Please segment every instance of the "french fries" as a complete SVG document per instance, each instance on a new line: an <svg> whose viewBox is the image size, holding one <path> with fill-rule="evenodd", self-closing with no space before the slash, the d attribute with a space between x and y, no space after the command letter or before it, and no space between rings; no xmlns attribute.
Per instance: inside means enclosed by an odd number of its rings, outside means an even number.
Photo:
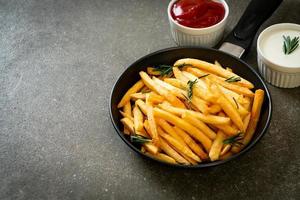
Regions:
<svg viewBox="0 0 300 200"><path fill-rule="evenodd" d="M192 65L192 66L197 68L202 69L220 76L226 78L235 77L233 76L237 77L239 76L235 74L211 63L205 62L207 61L202 61L197 59L185 58L186 59L181 59L175 62L174 66L183 65ZM241 81L239 83L240 85L251 89L254 88L254 85L250 82L242 78L241 77Z"/></svg>
<svg viewBox="0 0 300 200"><path fill-rule="evenodd" d="M139 80L141 81L139 81L130 88L123 97L119 103L117 107L120 108L122 107L130 101L130 95L136 93L140 91L144 85L143 81Z"/></svg>
<svg viewBox="0 0 300 200"><path fill-rule="evenodd" d="M171 164L194 165L203 162L211 162L226 159L238 152L248 144L253 137L259 119L264 97L264 91L260 89L251 91L255 86L250 82L234 73L232 69L227 67L226 69L216 60L214 64L200 60L187 58L176 61L174 66L164 65L164 70L168 70L168 73L159 71L160 69L149 66L146 71L139 72L141 79L126 92L117 106L120 112L123 133L130 138L133 143L140 147L143 153L155 159Z"/></svg>

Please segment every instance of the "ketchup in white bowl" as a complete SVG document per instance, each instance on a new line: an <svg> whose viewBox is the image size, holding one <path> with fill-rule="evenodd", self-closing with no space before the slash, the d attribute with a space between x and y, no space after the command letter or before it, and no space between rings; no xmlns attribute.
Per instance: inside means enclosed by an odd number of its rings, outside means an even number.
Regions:
<svg viewBox="0 0 300 200"><path fill-rule="evenodd" d="M171 10L171 15L174 20L178 23L184 26L186 26L192 28L206 28L214 25L218 23L224 18L225 14L225 9L222 3L217 2L210 0L178 0L172 5Z"/></svg>

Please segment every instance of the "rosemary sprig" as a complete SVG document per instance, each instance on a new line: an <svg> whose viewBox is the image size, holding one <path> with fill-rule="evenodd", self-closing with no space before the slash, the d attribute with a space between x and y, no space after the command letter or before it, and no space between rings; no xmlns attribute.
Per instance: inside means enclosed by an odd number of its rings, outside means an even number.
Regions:
<svg viewBox="0 0 300 200"><path fill-rule="evenodd" d="M289 54L290 54L295 50L298 48L299 44L299 37L294 37L292 40L290 36L284 36L283 34L283 40L284 38L283 45L283 50L284 54L288 55Z"/></svg>
<svg viewBox="0 0 300 200"><path fill-rule="evenodd" d="M236 105L237 109L239 109L239 106L235 98L233 97L232 97Z"/></svg>
<svg viewBox="0 0 300 200"><path fill-rule="evenodd" d="M152 140L148 138L140 135L131 135L130 138L131 142L134 143L139 144L143 144L151 141Z"/></svg>
<svg viewBox="0 0 300 200"><path fill-rule="evenodd" d="M198 79L196 79L193 81L189 80L187 83L187 96L188 94L187 98L188 96L188 101L191 101L193 94L193 87L198 81Z"/></svg>
<svg viewBox="0 0 300 200"><path fill-rule="evenodd" d="M232 82L236 82L241 81L241 78L237 76L233 76L229 78L224 81L231 83Z"/></svg>
<svg viewBox="0 0 300 200"><path fill-rule="evenodd" d="M204 75L203 75L197 78L200 78L198 79L203 78L209 75L210 74L206 74Z"/></svg>
<svg viewBox="0 0 300 200"><path fill-rule="evenodd" d="M184 64L176 65L173 67L178 67L180 69L186 66L194 66L190 64L188 64L182 63Z"/></svg>
<svg viewBox="0 0 300 200"><path fill-rule="evenodd" d="M193 65L183 63L183 64L173 66L169 65L162 65L154 66L154 71L158 71L159 72L161 76L172 76L173 74L173 67L178 67L180 69L184 67L185 66L191 66Z"/></svg>
<svg viewBox="0 0 300 200"><path fill-rule="evenodd" d="M244 144L241 142L243 138L243 133L241 132L237 133L239 134L230 137L223 141L223 144L229 144L233 146L240 146Z"/></svg>
<svg viewBox="0 0 300 200"><path fill-rule="evenodd" d="M173 73L173 69L172 71L173 66L167 65L157 65L159 66L154 66L154 71L158 71L159 72L161 76L171 76Z"/></svg>

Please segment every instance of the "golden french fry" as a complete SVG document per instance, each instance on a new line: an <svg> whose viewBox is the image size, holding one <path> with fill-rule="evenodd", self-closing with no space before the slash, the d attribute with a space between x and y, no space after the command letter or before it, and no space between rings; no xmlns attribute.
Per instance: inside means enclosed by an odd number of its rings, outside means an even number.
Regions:
<svg viewBox="0 0 300 200"><path fill-rule="evenodd" d="M179 142L171 136L165 133L160 132L160 136L162 137L170 144L179 152L189 157L190 158L191 158L198 162L201 162L201 159L195 154L187 147L181 143Z"/></svg>
<svg viewBox="0 0 300 200"><path fill-rule="evenodd" d="M140 131L135 131L135 134L138 135L148 138L150 138L149 134L146 132L144 128Z"/></svg>
<svg viewBox="0 0 300 200"><path fill-rule="evenodd" d="M134 126L135 132L142 131L143 127L143 115L139 108L136 106L134 106L133 110L134 122Z"/></svg>
<svg viewBox="0 0 300 200"><path fill-rule="evenodd" d="M224 111L237 126L241 131L245 131L243 129L243 122L239 114L236 110L226 98L222 96L221 95L217 101L217 102L221 107Z"/></svg>
<svg viewBox="0 0 300 200"><path fill-rule="evenodd" d="M226 88L231 90L237 93L242 94L246 96L253 97L254 95L254 94L249 88L238 85L239 82L236 82L232 83L226 82L226 78L224 78L217 76L213 74L210 74L207 78L214 82L219 84ZM188 69L187 67L187 71L196 76L202 76L206 73L196 68L189 67Z"/></svg>
<svg viewBox="0 0 300 200"><path fill-rule="evenodd" d="M132 113L132 109L130 101L129 101L124 105L123 110L123 112L128 116L132 117L133 116Z"/></svg>
<svg viewBox="0 0 300 200"><path fill-rule="evenodd" d="M180 80L175 78L165 78L164 81L165 82L171 85L172 85L177 88L185 90L187 89L187 85L186 82Z"/></svg>
<svg viewBox="0 0 300 200"><path fill-rule="evenodd" d="M244 126L244 130L247 130L251 117L251 113L250 113L244 117L243 122Z"/></svg>
<svg viewBox="0 0 300 200"><path fill-rule="evenodd" d="M197 161L196 161L189 157L181 153L181 156L187 160L187 161L193 165L197 165Z"/></svg>
<svg viewBox="0 0 300 200"><path fill-rule="evenodd" d="M230 118L226 117L222 117L213 115L205 115L201 113L190 110L177 108L165 103L163 103L158 105L158 107L170 113L180 116L186 112L187 112L193 115L193 117L194 117L206 123L207 123L215 125L228 125L230 122Z"/></svg>
<svg viewBox="0 0 300 200"><path fill-rule="evenodd" d="M140 109L143 113L145 115L147 115L147 109L148 107L145 102L139 99L139 101L138 99L135 103Z"/></svg>
<svg viewBox="0 0 300 200"><path fill-rule="evenodd" d="M184 141L190 148L190 149L198 155L202 160L206 160L208 156L207 155L203 149L189 136L186 132L176 126L175 125L174 129L176 132Z"/></svg>
<svg viewBox="0 0 300 200"><path fill-rule="evenodd" d="M231 104L237 111L240 115L242 117L248 114L249 112L238 102L236 98L229 95L228 93L221 91L221 90L220 86L219 89L227 100L231 103Z"/></svg>
<svg viewBox="0 0 300 200"><path fill-rule="evenodd" d="M209 112L209 108L207 104L208 103L203 100L195 96L193 96L190 102L200 111L204 114L208 114Z"/></svg>
<svg viewBox="0 0 300 200"><path fill-rule="evenodd" d="M130 131L125 127L124 126L123 132L124 134L129 135L130 135Z"/></svg>
<svg viewBox="0 0 300 200"><path fill-rule="evenodd" d="M152 67L147 67L147 73L150 75L159 76L160 74L161 73L154 68Z"/></svg>
<svg viewBox="0 0 300 200"><path fill-rule="evenodd" d="M223 145L223 147L221 151L220 156L222 156L228 152L229 152L230 148L231 150L231 145L229 144L225 144L227 145Z"/></svg>
<svg viewBox="0 0 300 200"><path fill-rule="evenodd" d="M197 79L197 81L196 86L197 86L203 89L207 92L208 87L206 83L206 81L203 81L206 79L206 76L201 78L199 78L196 76L195 76L192 74L186 71L183 71L182 74L190 80L192 81L196 79ZM207 73L206 75L208 75ZM203 78L204 80L202 80Z"/></svg>
<svg viewBox="0 0 300 200"><path fill-rule="evenodd" d="M138 92L140 93L135 93L130 95L131 99L134 101L139 100L137 99L145 100L146 96L145 93Z"/></svg>
<svg viewBox="0 0 300 200"><path fill-rule="evenodd" d="M186 165L189 165L190 163L178 153L169 145L168 144L163 138L160 138L160 146L163 151L168 155L177 161L178 163Z"/></svg>
<svg viewBox="0 0 300 200"><path fill-rule="evenodd" d="M153 111L153 107L152 106L148 106L147 111L147 116L149 125L152 138L153 142L156 146L159 146L159 139L157 130L157 126L155 120Z"/></svg>
<svg viewBox="0 0 300 200"><path fill-rule="evenodd" d="M124 126L130 133L130 134L134 134L135 133L134 130L134 126L133 121L132 121L128 118L123 118L120 120L121 122Z"/></svg>
<svg viewBox="0 0 300 200"><path fill-rule="evenodd" d="M184 141L177 133L174 129L168 122L163 119L158 118L156 121L159 126L168 134L170 135L179 142L183 144L181 145L186 145Z"/></svg>
<svg viewBox="0 0 300 200"><path fill-rule="evenodd" d="M245 146L249 143L253 136L255 132L256 127L260 116L261 108L263 103L264 97L264 91L260 89L259 89L255 91L255 94L252 108L251 112L251 116L249 124L243 140L244 147Z"/></svg>
<svg viewBox="0 0 300 200"><path fill-rule="evenodd" d="M134 120L133 117L124 112L120 111L121 115L125 118L128 118L133 121Z"/></svg>
<svg viewBox="0 0 300 200"><path fill-rule="evenodd" d="M216 133L211 129L204 123L196 118L192 117L194 116L188 112L186 112L182 114L182 117L186 122L191 124L196 127L200 130L208 137L213 140L216 138Z"/></svg>
<svg viewBox="0 0 300 200"><path fill-rule="evenodd" d="M182 99L186 98L184 97L184 93L186 93L185 91L173 86L174 85L172 85L161 80L155 77L153 77L154 82L155 82L159 85L167 90L176 96Z"/></svg>
<svg viewBox="0 0 300 200"><path fill-rule="evenodd" d="M221 67L222 67L220 63L216 60L215 63L216 66Z"/></svg>
<svg viewBox="0 0 300 200"><path fill-rule="evenodd" d="M227 125L214 125L214 126L223 131L226 135L231 136L232 136L236 135L239 131L239 130L231 125L225 124Z"/></svg>
<svg viewBox="0 0 300 200"><path fill-rule="evenodd" d="M159 152L159 148L152 143L150 142L143 144L143 147L148 151L155 155L156 154Z"/></svg>
<svg viewBox="0 0 300 200"><path fill-rule="evenodd" d="M233 153L229 151L230 152L228 152L221 156L220 157L219 159L222 160L226 160L227 159L233 155Z"/></svg>
<svg viewBox="0 0 300 200"><path fill-rule="evenodd" d="M227 67L226 66L226 70L232 72L234 71L230 68L228 67Z"/></svg>
<svg viewBox="0 0 300 200"><path fill-rule="evenodd" d="M212 144L209 154L210 160L213 161L218 160L220 155L223 144L223 140L225 139L225 136L222 131L218 131L217 135L215 139Z"/></svg>
<svg viewBox="0 0 300 200"><path fill-rule="evenodd" d="M165 100L164 97L161 96L153 92L150 92L148 95L148 101L152 103L153 104L161 103Z"/></svg>
<svg viewBox="0 0 300 200"><path fill-rule="evenodd" d="M139 73L142 79L142 80L148 88L149 88L162 96L173 105L176 107L183 108L185 108L184 104L174 95L159 85L154 82L145 72L142 71Z"/></svg>
<svg viewBox="0 0 300 200"><path fill-rule="evenodd" d="M120 108L124 106L124 105L130 101L130 95L134 93L136 93L140 91L144 85L143 81L141 80L140 80L132 86L125 94L119 103L117 107Z"/></svg>
<svg viewBox="0 0 300 200"><path fill-rule="evenodd" d="M212 114L215 114L221 111L221 107L219 105L215 104L213 105L208 107L208 112Z"/></svg>
<svg viewBox="0 0 300 200"><path fill-rule="evenodd" d="M260 89L259 89L255 91L255 94L252 107L250 120L242 142L244 144L241 146L234 146L231 151L235 153L239 152L242 148L246 146L251 140L255 132L258 120L259 120L261 109L264 98L264 91ZM246 121L244 125L245 127L246 125Z"/></svg>
<svg viewBox="0 0 300 200"><path fill-rule="evenodd" d="M212 142L206 135L196 128L182 119L178 117L177 116L165 111L158 108L154 108L153 111L154 111L154 115L160 118L162 118L176 126L184 130L194 138L201 142L204 147L209 152Z"/></svg>
<svg viewBox="0 0 300 200"><path fill-rule="evenodd" d="M168 163L172 164L176 164L177 162L171 157L163 153L160 153L154 154L146 152L145 154L158 160Z"/></svg>
<svg viewBox="0 0 300 200"><path fill-rule="evenodd" d="M186 59L181 59L177 61L176 61L174 65L180 65L187 64L200 69L213 73L225 78L229 78L234 76L237 77L237 75L232 72L226 70L211 63L204 61L196 59L188 58L184 58ZM239 84L243 86L252 89L250 88L254 88L254 85L250 82L242 78L241 77L241 81L239 81Z"/></svg>

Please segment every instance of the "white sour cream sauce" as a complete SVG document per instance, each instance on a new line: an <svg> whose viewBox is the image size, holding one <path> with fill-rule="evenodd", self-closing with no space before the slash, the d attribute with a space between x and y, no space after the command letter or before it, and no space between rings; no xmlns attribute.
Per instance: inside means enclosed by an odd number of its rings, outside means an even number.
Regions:
<svg viewBox="0 0 300 200"><path fill-rule="evenodd" d="M283 30L276 30L268 32L264 37L264 38L261 42L261 50L265 58L266 58L275 64L285 67L295 68L299 68L300 66L300 38L299 40L299 47L294 51L290 54L284 54L283 47L284 42L283 35L286 36L290 36L292 40L295 37L300 37L300 31L294 30L287 30L281 29Z"/></svg>

